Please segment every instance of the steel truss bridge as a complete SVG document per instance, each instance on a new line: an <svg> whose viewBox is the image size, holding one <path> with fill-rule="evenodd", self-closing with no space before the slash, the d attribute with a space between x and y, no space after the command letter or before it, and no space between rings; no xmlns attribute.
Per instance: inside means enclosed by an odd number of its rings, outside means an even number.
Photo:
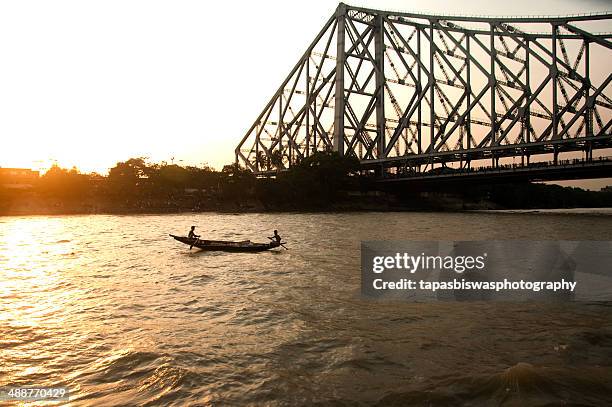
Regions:
<svg viewBox="0 0 612 407"><path fill-rule="evenodd" d="M540 156L555 163L565 157L592 160L594 150L611 148L612 102L610 95L612 52L612 33L601 33L601 27L610 28L612 13L553 17L485 17L441 16L367 9L341 3L254 122L235 150L236 162L257 174L269 174L288 168L317 151L332 151L357 157L365 170L374 170L378 175L431 173L439 167L469 170L480 163L495 167L519 158L523 165L538 161Z"/></svg>

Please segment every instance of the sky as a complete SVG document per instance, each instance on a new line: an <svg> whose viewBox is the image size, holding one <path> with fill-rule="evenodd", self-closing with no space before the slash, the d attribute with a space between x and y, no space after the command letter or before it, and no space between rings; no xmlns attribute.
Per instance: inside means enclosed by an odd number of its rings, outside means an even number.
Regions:
<svg viewBox="0 0 612 407"><path fill-rule="evenodd" d="M165 161L193 165L207 164L218 169L234 160L234 148L282 81L339 3L333 0L216 2L179 0L61 1L3 0L0 5L0 165L46 169L54 162L66 167L77 166L81 171L106 173L115 163L133 157L146 157L155 162ZM362 0L348 3L372 8L452 14L521 15L552 15L612 10L612 0L515 0L511 2L495 0L402 0Z"/></svg>

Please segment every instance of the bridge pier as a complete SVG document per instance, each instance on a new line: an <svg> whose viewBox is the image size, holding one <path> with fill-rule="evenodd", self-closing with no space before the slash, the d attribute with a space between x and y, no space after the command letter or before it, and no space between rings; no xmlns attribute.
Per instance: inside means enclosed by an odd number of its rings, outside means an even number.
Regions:
<svg viewBox="0 0 612 407"><path fill-rule="evenodd" d="M593 159L593 150L591 142L587 142L585 146L585 157L586 161L592 161Z"/></svg>
<svg viewBox="0 0 612 407"><path fill-rule="evenodd" d="M375 177L381 179L379 178L383 178L383 177L385 170L383 165L382 164L378 166L377 165L374 171L375 173Z"/></svg>

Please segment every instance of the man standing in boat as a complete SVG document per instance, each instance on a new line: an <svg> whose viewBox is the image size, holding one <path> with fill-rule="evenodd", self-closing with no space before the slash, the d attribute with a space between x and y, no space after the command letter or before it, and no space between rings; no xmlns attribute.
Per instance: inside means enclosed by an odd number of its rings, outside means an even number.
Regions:
<svg viewBox="0 0 612 407"><path fill-rule="evenodd" d="M274 241L279 244L281 243L281 239L280 235L279 235L277 230L274 230L274 234L273 237L270 237L268 238Z"/></svg>

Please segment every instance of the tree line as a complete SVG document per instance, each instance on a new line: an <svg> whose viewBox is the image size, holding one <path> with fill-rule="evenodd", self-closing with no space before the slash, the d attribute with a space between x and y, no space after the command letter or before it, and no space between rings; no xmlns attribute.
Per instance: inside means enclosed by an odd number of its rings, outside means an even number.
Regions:
<svg viewBox="0 0 612 407"><path fill-rule="evenodd" d="M227 164L219 171L207 166L200 167L163 163L149 163L145 158L139 157L116 163L105 176L94 173L80 173L76 168L68 169L54 165L34 183L32 191L43 197L68 202L90 199L121 204L125 206L142 206L148 202L166 202L169 206L181 202L186 206L195 205L201 200L240 204L254 199L267 205L287 207L298 203L302 206L320 206L334 201L338 196L338 192L356 183L359 164L357 158L343 157L333 152L318 152L306 158L288 170L277 173L275 178L258 178L252 173L236 164Z"/></svg>
<svg viewBox="0 0 612 407"><path fill-rule="evenodd" d="M581 189L528 183L437 188L432 196L398 184L380 192L372 177L360 175L359 161L355 157L341 156L334 152L318 152L305 158L287 170L275 172L273 177L258 178L251 172L234 163L226 165L219 171L207 166L198 167L164 163L151 163L141 157L119 162L104 176L95 173L83 174L75 168L69 169L53 166L35 182L31 190L11 190L0 187L0 212L10 206L11 201L35 199L43 200L43 205L63 207L72 212L219 210L332 210L339 208L445 209L445 201L436 194L450 194L465 203L465 207L488 207L491 203L496 207L510 209L523 208L612 207L612 192L585 191Z"/></svg>

